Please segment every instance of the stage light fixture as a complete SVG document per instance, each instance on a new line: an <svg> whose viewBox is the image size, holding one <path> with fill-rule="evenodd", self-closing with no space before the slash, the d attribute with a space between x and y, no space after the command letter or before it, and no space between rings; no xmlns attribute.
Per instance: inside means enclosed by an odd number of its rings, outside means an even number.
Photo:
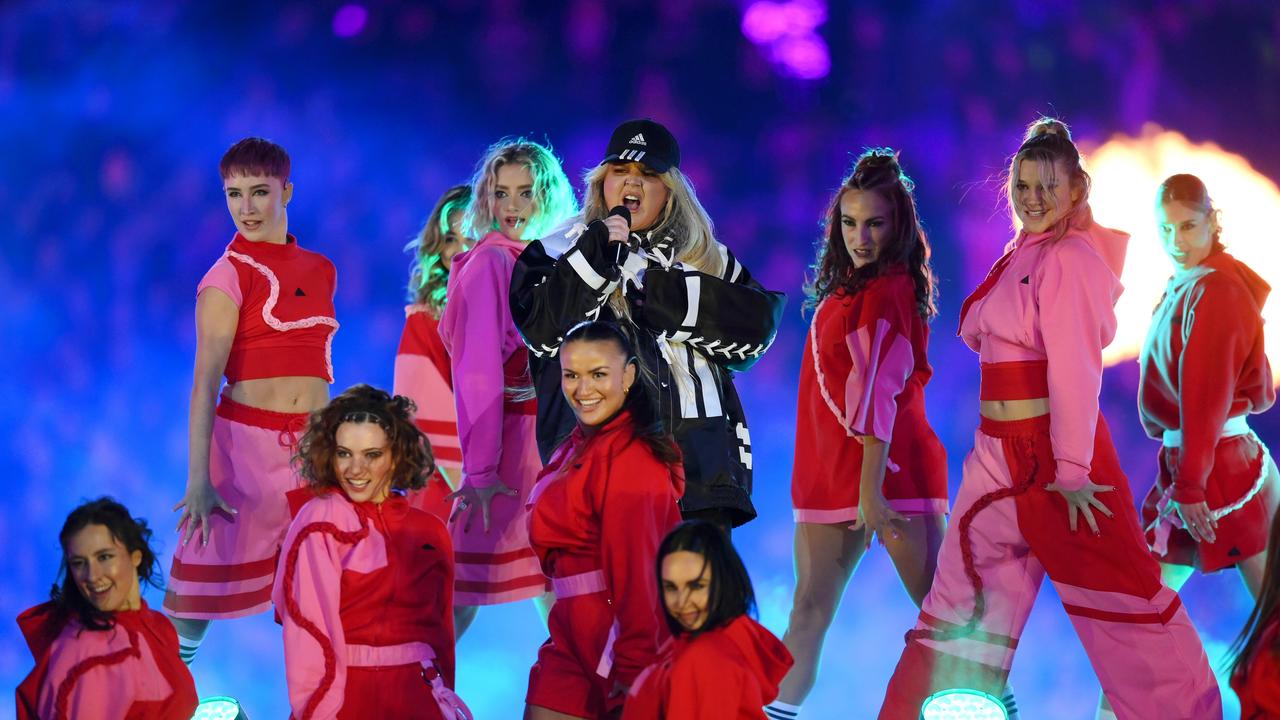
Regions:
<svg viewBox="0 0 1280 720"><path fill-rule="evenodd" d="M248 716L235 698L223 696L214 696L201 700L191 720L248 720Z"/></svg>
<svg viewBox="0 0 1280 720"><path fill-rule="evenodd" d="M954 688L935 693L927 698L921 707L920 720L1008 720L1008 714L1001 700L987 693L978 690L962 688Z"/></svg>

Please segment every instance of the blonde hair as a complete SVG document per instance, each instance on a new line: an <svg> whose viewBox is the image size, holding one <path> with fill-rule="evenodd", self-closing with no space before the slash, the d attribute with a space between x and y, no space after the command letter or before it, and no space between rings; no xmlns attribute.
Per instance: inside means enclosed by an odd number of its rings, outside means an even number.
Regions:
<svg viewBox="0 0 1280 720"><path fill-rule="evenodd" d="M1087 208L1091 186L1091 178L1085 170L1082 158L1072 139L1068 126L1058 119L1042 116L1030 124L1025 131L1023 141L1017 152L1011 157L1006 176L1006 199L1016 232L1019 228L1015 208L1015 196L1021 162L1029 160L1039 163L1040 182L1046 188L1051 187L1056 180L1056 163L1061 161L1067 170L1070 187L1080 193L1078 200L1064 213L1060 213L1055 224L1055 239L1063 237L1075 216L1083 214Z"/></svg>
<svg viewBox="0 0 1280 720"><path fill-rule="evenodd" d="M701 272L719 277L724 272L727 249L716 239L712 221L699 201L692 183L677 167L673 166L658 176L669 191L665 205L654 226L643 233L658 239L669 236L674 242L675 260ZM610 209L606 204L602 184L611 164L603 163L584 173L584 204L581 222L588 223L606 217ZM620 284L608 301L617 316L630 320L630 313Z"/></svg>
<svg viewBox="0 0 1280 720"><path fill-rule="evenodd" d="M471 182L472 200L463 222L464 233L479 240L498 226L492 213L490 201L494 192L498 170L509 163L519 163L528 169L532 178L532 205L528 219L521 233L521 239L525 241L541 238L550 230L577 213L578 209L571 185L558 160L550 148L523 138L505 138L489 147L476 169Z"/></svg>
<svg viewBox="0 0 1280 720"><path fill-rule="evenodd" d="M405 250L413 253L415 257L411 265L409 288L410 302L426 306L433 316L439 318L445 302L448 273L441 258L444 240L450 229L450 219L456 213L465 213L471 197L471 188L467 185L458 185L449 189L437 202L430 216L414 238L405 246ZM460 243L468 242L466 237L458 237Z"/></svg>

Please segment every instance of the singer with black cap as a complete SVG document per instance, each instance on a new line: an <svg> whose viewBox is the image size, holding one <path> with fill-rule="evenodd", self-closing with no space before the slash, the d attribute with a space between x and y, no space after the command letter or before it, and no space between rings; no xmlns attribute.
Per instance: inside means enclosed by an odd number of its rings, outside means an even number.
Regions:
<svg viewBox="0 0 1280 720"><path fill-rule="evenodd" d="M712 223L680 167L680 149L669 129L649 118L625 121L614 130L602 161L585 174L584 211L571 227L529 244L516 262L510 294L513 318L529 349L538 402L537 440L544 462L574 427L574 416L560 392L559 346L567 330L586 319L610 320L634 336L641 367L657 376L659 413L681 447L687 487L680 504L684 517L712 520L727 531L756 517L751 498L751 439L732 376L751 367L772 344L785 303L785 294L765 290L715 236Z"/></svg>

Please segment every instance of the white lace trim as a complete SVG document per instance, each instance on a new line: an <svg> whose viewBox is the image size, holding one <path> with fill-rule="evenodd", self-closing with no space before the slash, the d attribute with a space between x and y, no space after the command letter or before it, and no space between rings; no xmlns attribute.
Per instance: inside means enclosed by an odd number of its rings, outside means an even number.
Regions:
<svg viewBox="0 0 1280 720"><path fill-rule="evenodd" d="M274 316L273 312L279 298L280 286L279 280L272 270L247 255L229 250L225 254L248 265L266 277L270 286L269 295L262 309L263 320L271 328L279 332L287 332L292 330L305 329L321 325L331 327L325 342L325 360L329 383L334 381L332 358L332 342L334 335L340 326L336 319L328 316L313 316L292 321L284 321Z"/></svg>
<svg viewBox="0 0 1280 720"><path fill-rule="evenodd" d="M821 396L829 409L850 437L854 436L848 420L830 395L827 388L825 376L821 367L817 329L820 316L827 300L823 299L819 304L815 311L813 320L810 327L810 345L817 382Z"/></svg>

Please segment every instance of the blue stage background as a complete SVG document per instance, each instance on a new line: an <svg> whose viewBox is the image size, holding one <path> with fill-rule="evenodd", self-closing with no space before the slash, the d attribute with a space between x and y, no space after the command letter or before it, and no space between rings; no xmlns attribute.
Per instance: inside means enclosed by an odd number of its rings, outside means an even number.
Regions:
<svg viewBox="0 0 1280 720"><path fill-rule="evenodd" d="M1280 10L1273 2L1170 1L1133 8L1108 0L964 3L677 0L432 2L22 2L0 4L0 413L10 477L1 490L0 619L43 600L58 568L57 532L67 511L83 499L110 493L153 522L166 569L176 538L170 509L184 491L195 284L233 235L215 166L226 147L244 135L263 135L284 144L294 157L290 231L339 267L335 391L358 381L389 387L403 313L408 257L402 250L444 188L466 179L487 144L507 134L552 142L574 179L599 158L613 125L644 114L666 122L681 140L684 163L723 239L765 285L789 293L785 324L765 360L738 380L751 421L760 519L734 534L755 580L763 622L782 633L792 590L789 485L797 379L804 334L801 286L830 192L863 146L892 145L917 181L921 210L934 242L944 310L934 326L929 414L950 453L952 496L976 420L976 361L953 334L960 300L984 274L1010 235L997 178L1024 125L1041 112L1060 114L1094 145L1150 121L1244 155L1265 175L1280 179ZM808 718L872 717L915 612L882 551L874 551L857 572L833 629ZM530 604L485 609L459 647L459 691L483 720L519 717L528 670L544 632ZM1091 719L1097 684L1050 586L1045 587L1021 645L1012 680L1026 718ZM193 669L202 695L236 695L258 719L287 716L279 628L263 616L215 625ZM1156 446L1142 435L1134 408L1137 370L1132 360L1106 372L1104 407L1137 496L1150 486ZM1236 574L1194 578L1183 595L1216 662L1252 606ZM13 622L0 621L0 686L14 687L32 663ZM1280 442L1280 421L1274 413L1254 423L1265 441Z"/></svg>

